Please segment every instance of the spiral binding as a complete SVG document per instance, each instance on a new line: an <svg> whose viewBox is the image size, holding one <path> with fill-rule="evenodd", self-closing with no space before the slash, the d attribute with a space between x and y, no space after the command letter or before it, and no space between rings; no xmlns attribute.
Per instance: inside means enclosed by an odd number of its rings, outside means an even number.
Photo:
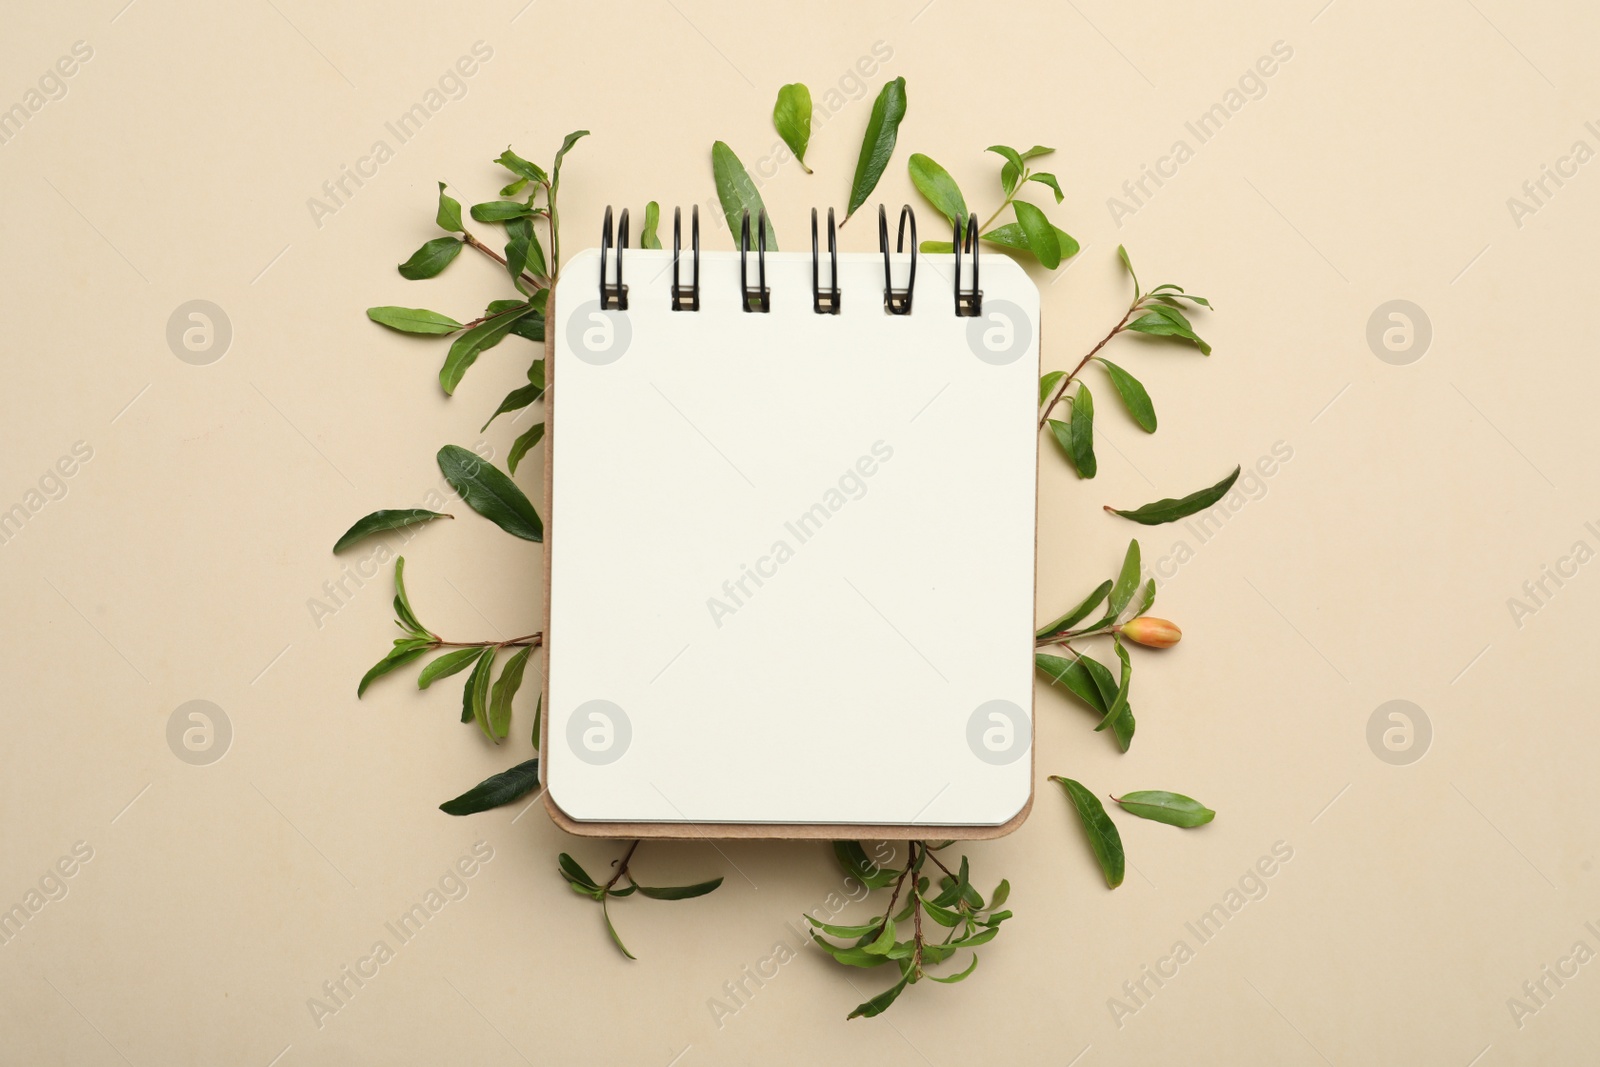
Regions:
<svg viewBox="0 0 1600 1067"><path fill-rule="evenodd" d="M879 205L879 243L884 262L884 307L887 314L902 316L911 314L919 250L915 215L910 205L904 205L899 215L895 253L906 254L909 228L909 266L904 287L895 287L889 243L886 207ZM981 317L983 293L980 287L978 220L970 213L965 220L953 220L952 249L954 256L954 314L959 317ZM628 286L624 284L623 253L629 244L629 212L624 207L614 228L612 207L605 209L600 250L600 303L603 310L628 310ZM751 219L748 209L742 212L740 231L741 306L745 312L765 313L771 310L771 294L766 279L766 212L758 210L755 252L757 261L756 286L750 286ZM695 312L701 310L699 221L697 204L691 208L691 281L683 283L681 209L674 208L671 298L671 310ZM842 301L838 270L837 230L833 208L827 209L829 286L822 285L819 215L815 208L811 211L813 312L838 315ZM962 286L962 256L971 255L971 288ZM608 255L615 250L614 281L608 275Z"/></svg>

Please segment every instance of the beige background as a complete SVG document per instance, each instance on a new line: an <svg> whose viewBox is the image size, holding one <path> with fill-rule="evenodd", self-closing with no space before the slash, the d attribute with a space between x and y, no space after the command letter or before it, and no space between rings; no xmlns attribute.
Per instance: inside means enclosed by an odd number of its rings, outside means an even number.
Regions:
<svg viewBox="0 0 1600 1067"><path fill-rule="evenodd" d="M0 551L6 739L0 777L0 904L18 903L78 841L94 854L0 954L0 1060L14 1064L745 1063L808 1051L889 1063L1577 1064L1594 1061L1600 965L1587 964L1519 1027L1506 1003L1581 940L1598 950L1592 631L1600 580L1585 567L1518 627L1506 602L1600 523L1589 419L1595 385L1592 238L1600 211L1591 163L1517 224L1506 201L1581 140L1599 149L1600 94L1591 54L1600 19L1587 5L1470 0L1124 5L829 4L788 16L707 0L611 5L550 2L329 8L296 0L210 5L112 1L11 11L0 45L0 106L16 101L78 40L94 55L1 151L9 376L0 440L0 508L17 503L81 440L94 454ZM1137 744L1121 758L1059 692L1039 693L1038 772L1075 775L1100 792L1166 787L1198 795L1221 814L1197 832L1120 819L1134 869L1107 893L1062 797L1045 790L1018 834L968 849L982 884L1009 876L1017 915L965 986L917 988L881 1020L843 1020L881 981L804 951L718 1027L707 1004L843 883L823 844L646 844L635 860L642 878L728 877L715 896L685 904L622 900L615 914L639 962L618 958L590 906L555 876L559 849L603 870L617 848L563 837L536 808L449 819L435 805L528 753L526 703L504 751L457 723L458 688L390 679L356 702L354 682L390 641L387 572L317 626L306 603L342 573L330 543L368 509L415 504L441 483L432 456L446 442L506 449L519 427L476 428L525 366L520 341L488 354L448 402L434 380L442 348L385 333L361 317L368 304L424 304L466 316L506 288L490 264L463 259L442 280L407 284L392 268L433 231L434 181L486 200L504 179L489 162L506 143L545 161L568 129L593 129L565 170L569 251L593 243L603 205L707 202L710 142L726 138L752 166L776 142L768 116L779 83L836 84L879 40L909 84L909 114L881 198L912 200L904 157L923 150L950 168L980 211L998 202L989 143L1050 144L1067 201L1049 212L1085 249L1046 289L1046 367L1069 367L1119 314L1127 292L1113 249L1126 241L1146 282L1172 280L1212 297L1213 358L1120 340L1113 351L1154 393L1162 431L1147 438L1101 393L1101 476L1083 484L1051 450L1043 459L1039 616L1053 616L1114 567L1132 530L1153 564L1186 540L1197 551L1163 586L1159 610L1186 630L1177 650L1139 657ZM466 514L407 545L413 599L426 621L450 635L511 635L537 626L538 552ZM1181 526L1138 531L1098 510L1195 488L1283 443L1294 457L1204 546ZM306 1004L481 839L493 861L320 1030ZM814 136L812 177L790 164L764 189L786 247L801 248L807 207L842 203L871 97L852 102ZM319 228L306 205L478 40L494 55L416 137ZM1294 56L1159 192L1117 226L1106 204L1280 40ZM194 698L218 703L234 731L224 759L205 767L175 759L164 732L173 709ZM221 361L193 367L168 350L168 315L197 297L222 306L234 335ZM1391 698L1419 704L1434 729L1425 759L1394 767L1368 748L1368 717ZM1419 362L1389 366L1367 347L1368 316L1392 298L1424 308L1434 340ZM1185 930L1280 840L1294 855L1208 945ZM1195 957L1119 1028L1106 1002L1182 938ZM793 759L822 755L796 723ZM851 225L845 247L871 248L870 226Z"/></svg>

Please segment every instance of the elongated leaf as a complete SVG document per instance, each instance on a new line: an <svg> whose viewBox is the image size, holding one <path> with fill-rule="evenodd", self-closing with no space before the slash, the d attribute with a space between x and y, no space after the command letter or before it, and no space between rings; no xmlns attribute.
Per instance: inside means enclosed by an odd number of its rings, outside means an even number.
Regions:
<svg viewBox="0 0 1600 1067"><path fill-rule="evenodd" d="M452 675L474 664L484 651L480 645L468 648L458 649L444 653L427 664L419 674L417 683L419 689L426 689L435 681Z"/></svg>
<svg viewBox="0 0 1600 1067"><path fill-rule="evenodd" d="M1008 880L1002 879L992 895L990 899L989 905L991 909L998 909L1009 899L1010 885Z"/></svg>
<svg viewBox="0 0 1600 1067"><path fill-rule="evenodd" d="M1190 828L1208 823L1215 817L1215 812L1190 797L1165 791L1151 790L1131 792L1113 799L1126 810L1139 817L1184 828Z"/></svg>
<svg viewBox="0 0 1600 1067"><path fill-rule="evenodd" d="M1115 697L1117 683L1107 668L1091 657L1079 655L1074 659L1040 653L1035 654L1036 667L1052 682L1065 688L1091 709L1104 718ZM1125 708L1111 724L1120 749L1125 752L1130 746L1136 725L1131 708Z"/></svg>
<svg viewBox="0 0 1600 1067"><path fill-rule="evenodd" d="M437 224L443 229L449 232L463 232L464 228L461 215L461 204L446 193L446 182L439 181L439 196L436 217Z"/></svg>
<svg viewBox="0 0 1600 1067"><path fill-rule="evenodd" d="M758 245L758 224L765 207L759 192L738 158L726 143L717 140L712 147L713 176L723 214L736 247L740 243L743 213L749 211L752 249ZM767 251L776 251L779 244L769 215L765 227Z"/></svg>
<svg viewBox="0 0 1600 1067"><path fill-rule="evenodd" d="M1010 197L1015 190L1024 167L1024 162L1021 156L1015 149L1001 145L989 146L986 151L998 154L1006 161L1002 168L1001 175L1002 188L1006 196Z"/></svg>
<svg viewBox="0 0 1600 1067"><path fill-rule="evenodd" d="M1093 851L1101 867L1109 888L1115 888L1122 883L1125 871L1125 857L1119 833L1105 812L1098 798L1078 782L1069 778L1054 775L1050 778L1059 784L1073 804L1081 820Z"/></svg>
<svg viewBox="0 0 1600 1067"><path fill-rule="evenodd" d="M1017 200L1012 203L1018 223L1027 239L1029 249L1047 269L1054 269L1060 265L1062 252L1054 227L1039 208L1025 201Z"/></svg>
<svg viewBox="0 0 1600 1067"><path fill-rule="evenodd" d="M536 751L540 749L540 743L542 711L542 691L537 698L531 734L531 744Z"/></svg>
<svg viewBox="0 0 1600 1067"><path fill-rule="evenodd" d="M836 858L845 873L854 877L870 888L884 888L891 884L898 877L899 871L877 865L869 860L861 846L855 841L834 841L833 847Z"/></svg>
<svg viewBox="0 0 1600 1067"><path fill-rule="evenodd" d="M810 91L804 83L792 83L781 86L778 92L773 113L774 124L782 139L808 174L813 172L804 159L807 150L811 131L813 107Z"/></svg>
<svg viewBox="0 0 1600 1067"><path fill-rule="evenodd" d="M513 803L539 786L539 760L534 758L488 778L463 794L440 805L440 810L452 816L462 816L472 814Z"/></svg>
<svg viewBox="0 0 1600 1067"><path fill-rule="evenodd" d="M978 954L974 952L968 966L960 972L949 976L942 976L929 974L925 976L936 982L947 984L954 984L962 981L973 973L978 963Z"/></svg>
<svg viewBox="0 0 1600 1067"><path fill-rule="evenodd" d="M831 944L813 931L813 939L838 962L845 965L862 968L881 966L890 961L890 955L868 953L858 947L843 947Z"/></svg>
<svg viewBox="0 0 1600 1067"><path fill-rule="evenodd" d="M1045 639L1065 632L1088 616L1113 590L1113 582L1107 579L1076 606L1063 615L1036 632L1036 639Z"/></svg>
<svg viewBox="0 0 1600 1067"><path fill-rule="evenodd" d="M907 106L905 78L898 77L884 85L875 101L864 136L852 184L844 223L865 203L880 179L895 147L899 126L905 115Z"/></svg>
<svg viewBox="0 0 1600 1067"><path fill-rule="evenodd" d="M631 960L637 959L626 947L617 932L609 917L607 895L621 895L619 894L603 894L601 898L602 912L606 927L612 939L624 956Z"/></svg>
<svg viewBox="0 0 1600 1067"><path fill-rule="evenodd" d="M544 435L545 429L545 423L538 423L518 437L512 446L508 455L508 467L513 475L516 471L517 465L526 454L530 450L537 445Z"/></svg>
<svg viewBox="0 0 1600 1067"><path fill-rule="evenodd" d="M589 888L597 889L601 887L578 862L565 852L559 854L558 861L559 867L564 876Z"/></svg>
<svg viewBox="0 0 1600 1067"><path fill-rule="evenodd" d="M1146 305L1149 309L1146 314L1128 324L1127 329L1155 336L1173 336L1192 342L1205 356L1212 352L1211 346L1196 334L1188 320L1177 308L1164 305Z"/></svg>
<svg viewBox="0 0 1600 1067"><path fill-rule="evenodd" d="M1130 602L1139 585L1141 574L1140 548L1137 539L1130 541L1116 584L1109 595L1109 614L1114 618L1122 613Z"/></svg>
<svg viewBox="0 0 1600 1067"><path fill-rule="evenodd" d="M1125 711L1128 705L1128 699L1131 682L1132 667L1130 657L1120 639L1114 636L1113 644L1121 666L1120 679L1117 689L1104 718L1095 728L1097 732L1103 730Z"/></svg>
<svg viewBox="0 0 1600 1067"><path fill-rule="evenodd" d="M1156 595L1156 584L1153 579L1149 579L1145 585L1139 602L1133 616L1138 617L1144 615L1153 607Z"/></svg>
<svg viewBox="0 0 1600 1067"><path fill-rule="evenodd" d="M509 146L495 161L520 178L525 182L532 182L543 183L546 179L545 172L538 166L517 155Z"/></svg>
<svg viewBox="0 0 1600 1067"><path fill-rule="evenodd" d="M474 220L487 223L500 222L520 218L526 218L534 214L535 209L522 201L508 200L496 200L473 205L470 210L471 216Z"/></svg>
<svg viewBox="0 0 1600 1067"><path fill-rule="evenodd" d="M544 390L543 385L531 384L520 387L507 394L489 420L480 428L480 432L487 429L494 419L503 414L522 409L537 401L542 397ZM514 474L515 467L513 462L511 469Z"/></svg>
<svg viewBox="0 0 1600 1067"><path fill-rule="evenodd" d="M369 307L366 313L371 320L400 332L431 335L449 334L462 328L463 324L449 317L430 310L389 306Z"/></svg>
<svg viewBox="0 0 1600 1067"><path fill-rule="evenodd" d="M1097 463L1094 451L1093 430L1094 409L1092 396L1086 384L1080 381L1073 398L1070 431L1070 441L1072 457L1079 476L1086 479L1093 478L1097 472Z"/></svg>
<svg viewBox="0 0 1600 1067"><path fill-rule="evenodd" d="M1085 667L1101 698L1103 708L1108 710L1116 701L1120 686L1108 667L1091 657L1081 656ZM1118 742L1121 751L1126 752L1129 748L1137 725L1130 705L1124 693L1121 713L1110 721L1112 731Z"/></svg>
<svg viewBox="0 0 1600 1067"><path fill-rule="evenodd" d="M492 644L484 648L475 662L463 691L462 723L477 721L486 737L498 745L498 739L493 733L487 716L487 698L497 649Z"/></svg>
<svg viewBox="0 0 1600 1067"><path fill-rule="evenodd" d="M1129 412L1137 424L1148 433L1154 433L1157 428L1157 419L1152 402L1144 386L1126 370L1102 357L1096 357L1106 370Z"/></svg>
<svg viewBox="0 0 1600 1067"><path fill-rule="evenodd" d="M460 446L448 445L440 449L437 458L440 469L448 482L471 508L495 523L507 532L530 541L542 541L542 523L529 500L510 478L486 460Z"/></svg>
<svg viewBox="0 0 1600 1067"><path fill-rule="evenodd" d="M957 184L945 169L927 155L913 154L909 158L908 167L911 180L920 193L941 213L949 224L965 226L969 213L963 196Z"/></svg>
<svg viewBox="0 0 1600 1067"><path fill-rule="evenodd" d="M1119 244L1117 251L1120 259L1122 263L1130 275L1135 287L1135 299L1142 295L1136 273L1132 267L1131 260L1124 246Z"/></svg>
<svg viewBox="0 0 1600 1067"><path fill-rule="evenodd" d="M393 605L395 613L406 629L416 636L433 636L422 626L410 604L404 583L404 557L397 557L394 571L395 593Z"/></svg>
<svg viewBox="0 0 1600 1067"><path fill-rule="evenodd" d="M1066 376L1066 371L1057 370L1045 374L1040 378L1039 404L1041 408L1049 398L1062 378Z"/></svg>
<svg viewBox="0 0 1600 1067"><path fill-rule="evenodd" d="M687 899L705 895L717 889L723 883L723 878L719 877L712 880L691 885L672 887L650 887L642 885L637 886L639 892L647 897L664 900L674 900Z"/></svg>
<svg viewBox="0 0 1600 1067"><path fill-rule="evenodd" d="M1015 251L1032 253L1027 234L1019 223L1009 223L994 228L981 235L982 241ZM1060 261L1070 258L1079 251L1079 245L1076 239L1058 227L1053 227Z"/></svg>
<svg viewBox="0 0 1600 1067"><path fill-rule="evenodd" d="M506 228L508 239L505 249L506 269L513 281L522 287L521 276L525 271L536 278L546 277L547 271L542 247L535 234L532 218L518 218L507 221Z"/></svg>
<svg viewBox="0 0 1600 1067"><path fill-rule="evenodd" d="M558 186L559 182L561 165L565 156L581 137L589 135L589 130L580 130L567 134L561 147L555 155L552 168L552 186Z"/></svg>
<svg viewBox="0 0 1600 1067"><path fill-rule="evenodd" d="M660 211L658 202L652 200L646 204L643 223L640 233L640 248L658 250L662 248L658 233Z"/></svg>
<svg viewBox="0 0 1600 1067"><path fill-rule="evenodd" d="M400 639L386 656L366 672L358 684L358 699L363 695L367 687L376 679L414 660L424 654L432 644L431 640L424 638Z"/></svg>
<svg viewBox="0 0 1600 1067"><path fill-rule="evenodd" d="M491 318L460 335L453 341L440 372L440 383L446 394L452 394L467 371L481 353L499 344L519 319L533 314L538 310L532 302L523 303L513 302L510 308L490 312Z"/></svg>
<svg viewBox="0 0 1600 1067"><path fill-rule="evenodd" d="M870 954L885 954L894 946L896 939L896 926L895 921L891 918L886 920L876 938L859 946L864 951Z"/></svg>
<svg viewBox="0 0 1600 1067"><path fill-rule="evenodd" d="M1028 175L1027 180L1044 184L1054 192L1056 202L1060 204L1065 197L1054 174L1043 172Z"/></svg>
<svg viewBox="0 0 1600 1067"><path fill-rule="evenodd" d="M858 1006L848 1015L846 1019L852 1019L860 1017L868 1018L876 1016L887 1010L904 990L908 984L909 978L904 975L895 985Z"/></svg>
<svg viewBox="0 0 1600 1067"><path fill-rule="evenodd" d="M525 646L517 651L505 664L498 679L493 686L489 704L489 722L495 736L502 739L508 736L510 722L512 715L512 701L522 682L525 668L532 651L532 646Z"/></svg>
<svg viewBox="0 0 1600 1067"><path fill-rule="evenodd" d="M962 921L962 917L959 911L944 907L928 900L922 900L921 905L926 914L942 927L952 928Z"/></svg>
<svg viewBox="0 0 1600 1067"><path fill-rule="evenodd" d="M1222 499L1232 487L1241 472L1237 465L1233 472L1214 485L1191 493L1181 498L1165 498L1132 510L1119 510L1107 506L1104 510L1145 525L1158 525L1173 522L1210 507Z"/></svg>
<svg viewBox="0 0 1600 1067"><path fill-rule="evenodd" d="M370 535L442 518L453 519L453 515L422 509L383 509L371 513L360 519L341 536L332 548L336 554L353 544Z"/></svg>
<svg viewBox="0 0 1600 1067"><path fill-rule="evenodd" d="M405 262L399 265L398 272L407 280L420 280L435 277L458 256L464 243L455 237L439 237L426 242Z"/></svg>
<svg viewBox="0 0 1600 1067"><path fill-rule="evenodd" d="M868 923L856 925L836 925L824 923L808 914L804 917L816 928L833 936L847 938L857 938L862 937L878 929L883 921L881 916Z"/></svg>

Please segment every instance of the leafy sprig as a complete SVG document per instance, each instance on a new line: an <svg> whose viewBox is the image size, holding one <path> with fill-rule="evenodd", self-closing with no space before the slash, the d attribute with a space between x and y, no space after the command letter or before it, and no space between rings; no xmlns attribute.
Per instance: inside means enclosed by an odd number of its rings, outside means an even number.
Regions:
<svg viewBox="0 0 1600 1067"><path fill-rule="evenodd" d="M589 875L570 855L564 852L558 857L558 870L574 892L595 900L600 904L605 927L619 950L630 960L636 959L619 936L609 914L609 900L629 896L636 891L646 897L661 900L683 900L705 895L717 889L723 882L722 877L685 886L653 887L638 883L631 874L630 863L641 842L635 839L620 859L611 862L617 868L608 881L602 884Z"/></svg>
<svg viewBox="0 0 1600 1067"><path fill-rule="evenodd" d="M979 228L979 239L1013 253L1030 255L1051 271L1079 252L1079 242L1069 234L1052 224L1039 206L1020 198L1030 182L1051 188L1058 205L1064 198L1055 174L1033 171L1031 161L1054 152L1053 148L1037 145L1025 151L995 144L986 150L1001 157L1000 184L1003 201ZM950 173L925 154L913 154L908 165L911 180L921 194L944 216L947 222L964 230L969 217L966 201ZM946 241L923 241L919 250L928 253L952 253L953 245ZM1008 207L1016 221L994 225Z"/></svg>

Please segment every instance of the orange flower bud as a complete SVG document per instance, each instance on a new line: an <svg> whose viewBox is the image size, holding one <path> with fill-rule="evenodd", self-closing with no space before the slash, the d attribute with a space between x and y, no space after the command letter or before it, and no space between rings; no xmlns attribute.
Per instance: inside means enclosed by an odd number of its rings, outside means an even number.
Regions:
<svg viewBox="0 0 1600 1067"><path fill-rule="evenodd" d="M1182 637L1181 630L1173 623L1165 619L1143 617L1132 620L1122 626L1120 632L1126 638L1140 644L1157 648L1166 648L1176 644Z"/></svg>

